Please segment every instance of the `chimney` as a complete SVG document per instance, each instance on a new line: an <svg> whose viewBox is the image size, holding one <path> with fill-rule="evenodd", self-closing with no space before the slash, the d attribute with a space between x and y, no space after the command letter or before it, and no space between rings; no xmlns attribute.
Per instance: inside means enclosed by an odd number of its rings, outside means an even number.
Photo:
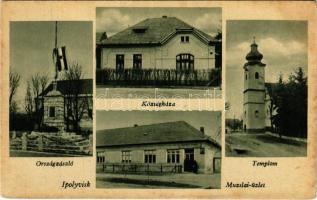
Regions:
<svg viewBox="0 0 317 200"><path fill-rule="evenodd" d="M138 124L134 124L134 127L138 127Z"/></svg>
<svg viewBox="0 0 317 200"><path fill-rule="evenodd" d="M202 132L204 134L205 133L204 128L205 127L200 127L200 132Z"/></svg>
<svg viewBox="0 0 317 200"><path fill-rule="evenodd" d="M167 16L165 15L163 15L162 18L167 18Z"/></svg>
<svg viewBox="0 0 317 200"><path fill-rule="evenodd" d="M103 32L101 37L100 40L100 41L104 40L108 38L107 35L107 33L105 32Z"/></svg>

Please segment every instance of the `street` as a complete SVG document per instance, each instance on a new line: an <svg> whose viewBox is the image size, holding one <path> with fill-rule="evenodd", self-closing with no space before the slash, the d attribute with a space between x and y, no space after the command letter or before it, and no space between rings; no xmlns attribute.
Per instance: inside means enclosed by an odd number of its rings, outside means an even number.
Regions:
<svg viewBox="0 0 317 200"><path fill-rule="evenodd" d="M200 188L211 189L220 188L221 184L221 178L219 173L213 174L200 174L188 173L174 174L152 175L128 174L121 174L101 173L97 173L96 184L96 188Z"/></svg>
<svg viewBox="0 0 317 200"><path fill-rule="evenodd" d="M307 148L307 143L302 141L297 141L283 138L281 139L275 136L269 134L263 133L232 133L230 134L226 134L226 156L231 157L297 157L306 156Z"/></svg>

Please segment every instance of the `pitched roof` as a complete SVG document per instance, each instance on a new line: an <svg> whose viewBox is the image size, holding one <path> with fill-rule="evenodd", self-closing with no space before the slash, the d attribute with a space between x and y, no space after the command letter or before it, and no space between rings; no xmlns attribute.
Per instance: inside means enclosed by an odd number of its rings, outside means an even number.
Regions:
<svg viewBox="0 0 317 200"><path fill-rule="evenodd" d="M81 94L92 94L93 92L93 80L91 79L81 79L79 80L73 81L73 84L77 87L75 88L79 89L81 90L76 90ZM70 83L70 81L68 80L61 80L57 81L57 90L63 95L71 93L72 90L68 90ZM48 94L49 92L53 90L53 83L49 83L51 84L38 96L44 96ZM68 92L69 91L71 92Z"/></svg>
<svg viewBox="0 0 317 200"><path fill-rule="evenodd" d="M216 42L217 40L213 37L194 27L175 17L168 17L164 16L160 18L149 18L142 21L106 39L100 41L100 32L96 36L96 41L99 41L98 43L102 45L158 45L162 44L167 41L178 32L183 33L191 32L206 43Z"/></svg>
<svg viewBox="0 0 317 200"><path fill-rule="evenodd" d="M110 147L126 145L154 144L167 143L185 142L196 141L205 141L211 143L220 148L220 145L214 140L204 134L187 123L183 121L178 121L174 122L170 122L139 126L123 128L101 130L97 131L96 146L99 147Z"/></svg>

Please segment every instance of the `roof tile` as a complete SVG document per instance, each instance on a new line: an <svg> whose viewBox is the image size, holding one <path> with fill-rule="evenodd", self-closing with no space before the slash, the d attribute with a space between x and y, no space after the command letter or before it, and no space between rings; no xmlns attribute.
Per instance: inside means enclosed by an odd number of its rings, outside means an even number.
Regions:
<svg viewBox="0 0 317 200"><path fill-rule="evenodd" d="M201 141L208 141L214 143L215 146L221 146L213 140L208 137L204 134L187 123L183 121L177 121L175 122L170 122L139 126L122 128L101 130L97 131L96 146L99 147L109 147L125 145L151 144L168 143L180 142Z"/></svg>

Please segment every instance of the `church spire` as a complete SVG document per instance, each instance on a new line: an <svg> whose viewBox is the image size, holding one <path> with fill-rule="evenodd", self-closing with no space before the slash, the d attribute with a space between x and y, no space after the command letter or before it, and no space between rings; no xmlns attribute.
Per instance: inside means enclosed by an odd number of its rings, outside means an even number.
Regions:
<svg viewBox="0 0 317 200"><path fill-rule="evenodd" d="M258 46L255 41L255 36L253 36L253 41L250 46L251 48L250 52L246 55L246 60L248 61L245 65L254 64L258 64L265 65L261 63L261 61L263 57L263 56L258 50Z"/></svg>

